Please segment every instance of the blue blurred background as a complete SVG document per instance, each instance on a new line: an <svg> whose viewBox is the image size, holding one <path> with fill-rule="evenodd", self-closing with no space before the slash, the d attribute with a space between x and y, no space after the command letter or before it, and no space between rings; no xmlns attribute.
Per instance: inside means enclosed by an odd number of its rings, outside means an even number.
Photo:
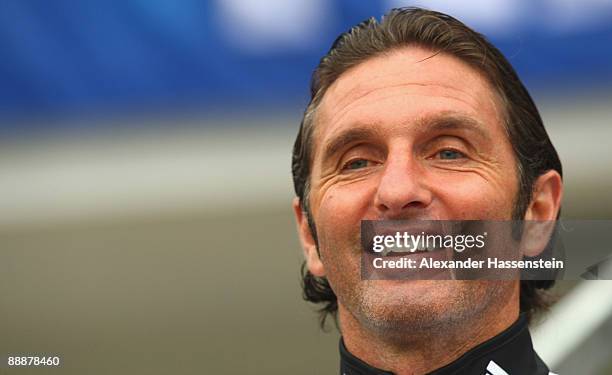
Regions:
<svg viewBox="0 0 612 375"><path fill-rule="evenodd" d="M181 0L81 1L5 0L0 2L0 314L0 353L55 353L61 355L66 365L56 373L155 373L294 374L333 373L337 371L337 332L320 333L313 307L302 302L298 273L302 258L291 213L290 152L308 96L310 74L338 34L370 16L380 17L390 7L417 5L449 13L486 35L507 56L534 97L564 165L566 190L562 213L568 218L603 219L612 217L612 149L612 0L370 1L326 0ZM536 347L557 372L569 374L612 374L608 345L612 336L612 283L565 283L555 289L561 300L534 328Z"/></svg>
<svg viewBox="0 0 612 375"><path fill-rule="evenodd" d="M265 0L185 1L150 0L77 2L64 0L50 2L42 0L7 0L0 3L0 46L2 53L0 64L0 110L3 118L21 120L37 116L85 115L176 110L231 112L238 110L275 110L286 105L293 109L305 104L310 73L336 36L358 22L371 16L381 16L389 7L420 4L452 14L484 33L509 57L528 87L550 93L599 88L606 89L612 84L612 2L598 0L576 1L567 0L557 1L500 0L484 2L425 1L421 2L394 1L360 2L345 0L299 0L283 1ZM14 121L2 122L2 128L16 126Z"/></svg>

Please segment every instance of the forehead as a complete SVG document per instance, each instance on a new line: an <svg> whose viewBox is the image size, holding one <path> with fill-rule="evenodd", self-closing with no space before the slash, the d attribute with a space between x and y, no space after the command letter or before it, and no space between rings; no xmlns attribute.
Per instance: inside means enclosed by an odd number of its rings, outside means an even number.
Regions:
<svg viewBox="0 0 612 375"><path fill-rule="evenodd" d="M471 117L480 122L501 129L502 119L501 102L496 92L482 74L458 58L442 53L435 53L430 50L415 46L402 48L369 59L345 72L332 84L323 97L316 114L315 140L317 144L330 134L353 123L391 124L404 127L416 120L443 112L451 112L466 117Z"/></svg>

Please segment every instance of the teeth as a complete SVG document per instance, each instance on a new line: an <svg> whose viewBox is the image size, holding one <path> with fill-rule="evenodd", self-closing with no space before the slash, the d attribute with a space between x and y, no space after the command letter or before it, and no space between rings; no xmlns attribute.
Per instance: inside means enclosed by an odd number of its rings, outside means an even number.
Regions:
<svg viewBox="0 0 612 375"><path fill-rule="evenodd" d="M383 250L383 256L385 256L391 253L400 253L408 251L404 248L400 248L393 246L395 247L388 247Z"/></svg>
<svg viewBox="0 0 612 375"><path fill-rule="evenodd" d="M382 256L386 256L392 253L397 254L402 254L420 252L430 252L437 251L443 249L442 247L436 247L434 243L427 244L423 241L419 241L418 243L414 243L410 242L401 247L397 246L385 247L383 251L380 253Z"/></svg>
<svg viewBox="0 0 612 375"><path fill-rule="evenodd" d="M419 243L418 245L410 244L407 245L409 246L401 247L387 247L383 250L381 254L384 256L390 255L388 254L393 253L397 253L401 254L427 251L429 249L423 244Z"/></svg>

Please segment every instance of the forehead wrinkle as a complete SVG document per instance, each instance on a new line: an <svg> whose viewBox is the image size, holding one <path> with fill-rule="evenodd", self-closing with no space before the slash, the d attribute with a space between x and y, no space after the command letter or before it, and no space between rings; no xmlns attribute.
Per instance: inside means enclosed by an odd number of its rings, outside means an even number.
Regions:
<svg viewBox="0 0 612 375"><path fill-rule="evenodd" d="M367 99L366 97L375 91L384 90L391 88L399 88L407 86L432 87L436 86L454 91L461 95L451 95L439 93L436 96L447 98L459 101L465 104L475 110L476 103L470 103L463 97L468 96L474 100L477 100L469 93L467 93L451 86L435 83L402 83L388 86L379 87L366 91L353 100L346 104L337 112L331 115L331 117L328 122L330 126L336 124L341 123L343 119L350 110L353 105L357 105L362 101ZM399 93L390 93L377 99L384 99L397 96L429 96L423 93ZM347 94L344 101L349 100ZM498 108L492 108L496 111ZM326 111L324 107L324 114Z"/></svg>
<svg viewBox="0 0 612 375"><path fill-rule="evenodd" d="M345 113L350 105L360 101L365 97L378 90L411 86L430 87L438 87L456 92L460 95L455 96L439 93L433 93L433 95L455 99L467 104L472 107L477 107L484 102L478 99L483 95L475 95L472 90L466 91L462 90L464 79L473 79L481 84L477 85L486 91L486 96L492 99L483 104L492 104L496 117L501 117L498 105L499 94L486 77L469 65L451 55L435 53L417 47L416 51L420 50L428 53L427 58L414 61L404 61L403 64L419 65L438 58L450 57L454 62L464 67L469 77L448 77L451 85L447 84L444 80L431 80L431 78L424 82L415 82L393 83L399 79L418 79L421 74L428 74L432 71L418 72L411 72L405 68L385 74L366 74L363 70L368 71L365 67L372 64L385 64L407 52L415 51L415 49L406 49L402 48L391 53L369 59L346 71L332 84L324 95L323 99L319 106L323 113L331 97L338 96L344 91L348 91L337 99L337 104L333 106L341 109L328 116L320 116L330 118L329 123ZM474 103L469 103L464 99L466 96L472 99ZM405 77L402 73L411 74L414 77ZM364 73L368 77L367 81L363 82ZM379 87L372 87L372 81ZM435 65L432 69L436 69Z"/></svg>
<svg viewBox="0 0 612 375"><path fill-rule="evenodd" d="M391 89L395 89L405 87L410 87L414 86L421 87L430 87L437 86L455 91L462 91L454 87L434 82L404 82L402 83L395 83L380 85L377 87L362 87L368 85L358 84L339 99L337 106L344 108L363 99L367 96L377 91ZM333 97L334 94L338 95L337 92L331 92L325 97ZM377 77L372 77L371 80L373 80ZM348 101L350 103L344 103Z"/></svg>
<svg viewBox="0 0 612 375"><path fill-rule="evenodd" d="M456 92L460 92L462 96L468 95L473 99L477 99L469 92L465 92L456 86L450 85L437 81L426 81L424 82L413 82L391 83L387 84L383 83L377 87L368 88L363 86L370 86L368 85L358 84L344 95L340 99L338 105L342 106L345 101L357 102L366 96L379 90L394 89L405 87L429 87L433 88L438 87ZM328 90L328 94L326 97L337 95L337 91ZM369 81L373 81L376 77L372 77ZM489 89L486 85L482 88ZM358 94L352 94L356 92Z"/></svg>
<svg viewBox="0 0 612 375"><path fill-rule="evenodd" d="M342 73L334 83L329 87L328 92L333 95L334 92L341 89L345 81L354 82L354 75L360 76L364 67L373 63L381 63L386 64L391 60L403 55L407 52L423 51L432 53L428 57L412 61L402 61L402 72L408 72L407 66L411 65L416 66L421 64L439 55L440 51L437 52L425 47L404 46L399 48L394 48L390 51L386 51L378 55L372 56L359 63L355 66ZM384 74L369 74L369 82L386 78L391 78L392 82L397 79L398 71ZM363 86L368 86L361 83L356 85L348 91L345 97L351 95L353 91L359 91ZM401 86L403 84L392 85L387 87Z"/></svg>
<svg viewBox="0 0 612 375"><path fill-rule="evenodd" d="M425 71L412 71L407 65L417 66L427 62L431 59L441 56L451 58L451 64L455 63L467 68L467 73L478 81L485 81L485 87L489 88L488 81L480 72L459 59L451 55L436 53L432 51L426 58L415 61L402 61L402 69L384 74L367 74L368 78L367 83L361 82L356 78L365 74L363 71L365 67L374 64L381 64L385 66L388 64L398 63L393 60L411 50L399 49L392 53L374 57L366 60L341 74L338 78L329 88L323 98L325 102L326 97L334 96L339 91L348 91L344 94L337 104L341 106L344 100L357 100L366 95L370 92L385 88L392 88L404 86L422 86L435 85L456 91L461 91L459 88L447 85L440 81L434 81L393 83L399 79L417 79L424 74L432 73L431 69L437 69L436 65L429 67L424 67ZM372 81L382 86L371 88L367 86L372 86ZM412 75L413 77L401 76L404 74ZM357 92L356 98L352 98L354 92ZM355 81L360 83L351 85ZM348 90L343 87L348 86ZM363 93L358 93L361 91L366 91Z"/></svg>

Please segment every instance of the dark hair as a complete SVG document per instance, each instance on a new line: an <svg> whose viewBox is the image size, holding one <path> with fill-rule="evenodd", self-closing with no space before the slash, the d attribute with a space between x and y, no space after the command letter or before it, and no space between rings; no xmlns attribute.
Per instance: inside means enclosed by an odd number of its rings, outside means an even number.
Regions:
<svg viewBox="0 0 612 375"><path fill-rule="evenodd" d="M313 133L315 112L328 88L347 70L371 58L392 50L408 46L417 46L430 49L435 53L446 53L459 59L473 67L487 78L498 94L503 104L505 129L518 161L518 194L513 215L513 219L522 219L531 200L533 185L537 177L549 170L555 170L562 175L561 162L549 138L535 104L514 70L502 53L482 36L454 18L438 12L412 7L394 9L388 12L380 22L374 18L363 21L338 37L313 73L311 81L311 99L305 111L293 149L292 168L294 187L316 243L316 228L311 216L309 206L309 182L312 154ZM308 301L324 304L320 310L322 326L328 314L337 315L337 298L326 279L314 277L303 264L302 271L304 298ZM528 281L522 280L520 295L520 310L530 316L548 306L543 291L554 285L554 280Z"/></svg>

